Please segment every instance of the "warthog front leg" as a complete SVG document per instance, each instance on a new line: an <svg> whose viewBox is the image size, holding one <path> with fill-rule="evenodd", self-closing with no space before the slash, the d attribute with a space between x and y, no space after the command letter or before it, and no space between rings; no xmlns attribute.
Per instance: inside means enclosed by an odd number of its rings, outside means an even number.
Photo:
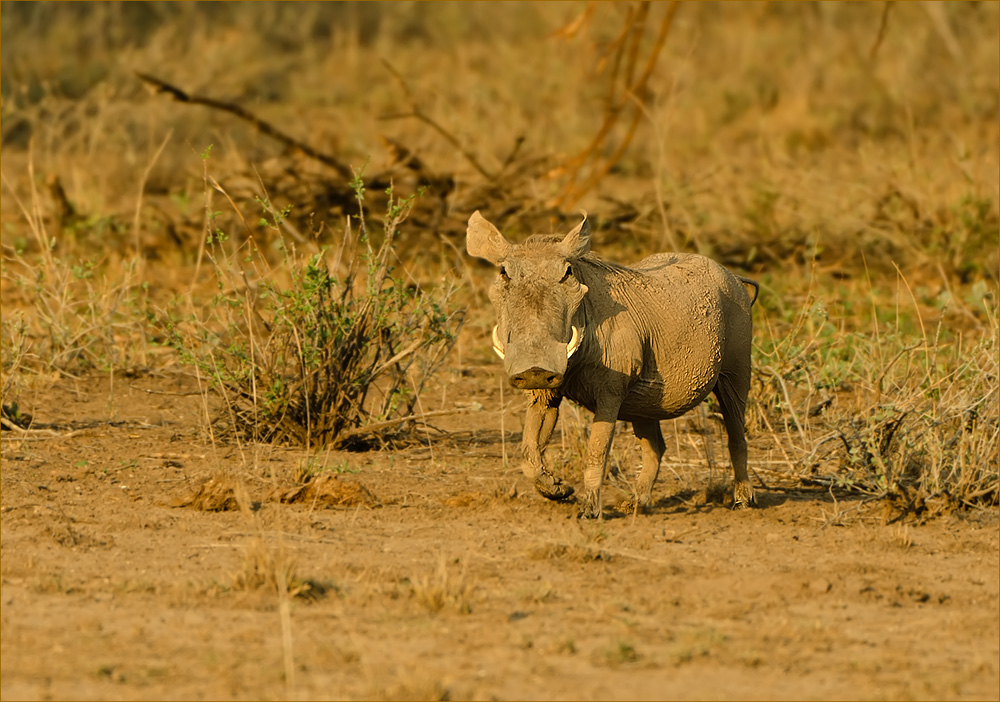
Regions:
<svg viewBox="0 0 1000 702"><path fill-rule="evenodd" d="M538 390L529 393L531 400L526 416L522 442L522 453L525 459L522 465L522 471L534 485L540 494L551 500L565 500L573 494L574 489L551 474L545 467L542 453L551 437L558 418L558 410L562 397L556 391Z"/></svg>

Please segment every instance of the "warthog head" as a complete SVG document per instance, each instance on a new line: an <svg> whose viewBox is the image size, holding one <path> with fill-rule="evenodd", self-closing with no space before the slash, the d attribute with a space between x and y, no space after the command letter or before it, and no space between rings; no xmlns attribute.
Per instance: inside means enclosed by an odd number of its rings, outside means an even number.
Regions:
<svg viewBox="0 0 1000 702"><path fill-rule="evenodd" d="M476 211L470 218L467 233L467 250L470 255L484 259L499 267L499 276L489 290L489 296L495 307L497 320L492 336L493 348L504 362L505 370L512 385L522 389L551 389L561 385L569 359L578 349L583 337L583 329L573 323L588 288L575 275L574 262L588 252L590 247L589 226L584 212L584 221L563 238L534 236L521 245L514 245Z"/></svg>

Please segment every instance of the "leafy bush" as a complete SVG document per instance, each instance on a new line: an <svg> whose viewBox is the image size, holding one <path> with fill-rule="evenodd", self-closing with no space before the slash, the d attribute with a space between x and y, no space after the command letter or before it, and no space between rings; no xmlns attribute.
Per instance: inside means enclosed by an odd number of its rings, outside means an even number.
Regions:
<svg viewBox="0 0 1000 702"><path fill-rule="evenodd" d="M359 174L353 184L361 214L354 227L349 220L337 256L327 249L302 258L284 238L282 243L290 284L278 283L275 269L267 269L250 239L245 244L251 253L243 260L262 276L258 285L251 285L246 271L234 265L235 255L226 251L228 237L219 230L210 236L208 252L220 288L213 308L221 324L190 317L187 324L163 320L171 344L208 378L211 388L224 399L225 410L216 424L246 439L308 446L365 447L397 440L420 416L414 414L422 389L454 344L464 313L447 310L451 290L430 294L394 275L393 246L398 229L411 210L415 196L399 200L390 190L381 243L374 245L363 214L364 186ZM258 200L279 235L287 212L278 212L265 200Z"/></svg>

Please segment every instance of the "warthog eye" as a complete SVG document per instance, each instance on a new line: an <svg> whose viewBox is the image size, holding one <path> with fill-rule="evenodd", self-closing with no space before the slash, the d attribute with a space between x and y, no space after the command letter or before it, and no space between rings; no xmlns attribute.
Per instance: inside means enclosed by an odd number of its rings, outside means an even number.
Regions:
<svg viewBox="0 0 1000 702"><path fill-rule="evenodd" d="M571 265L567 264L567 267L564 275L560 281L562 283L567 281L572 275L572 269Z"/></svg>
<svg viewBox="0 0 1000 702"><path fill-rule="evenodd" d="M500 274L503 279L509 281L509 277L508 275L505 267L501 265L500 268Z"/></svg>

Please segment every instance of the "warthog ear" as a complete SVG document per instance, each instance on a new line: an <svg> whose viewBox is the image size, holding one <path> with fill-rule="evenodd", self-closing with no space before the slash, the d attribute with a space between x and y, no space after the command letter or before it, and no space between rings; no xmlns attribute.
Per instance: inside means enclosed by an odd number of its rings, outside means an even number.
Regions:
<svg viewBox="0 0 1000 702"><path fill-rule="evenodd" d="M581 257L590 251L590 229L586 211L580 210L584 220L566 236L559 245L561 251L567 259L573 259Z"/></svg>
<svg viewBox="0 0 1000 702"><path fill-rule="evenodd" d="M467 252L472 256L489 261L495 265L499 265L501 261L507 257L512 246L495 226L486 220L477 209L470 217L467 230Z"/></svg>

